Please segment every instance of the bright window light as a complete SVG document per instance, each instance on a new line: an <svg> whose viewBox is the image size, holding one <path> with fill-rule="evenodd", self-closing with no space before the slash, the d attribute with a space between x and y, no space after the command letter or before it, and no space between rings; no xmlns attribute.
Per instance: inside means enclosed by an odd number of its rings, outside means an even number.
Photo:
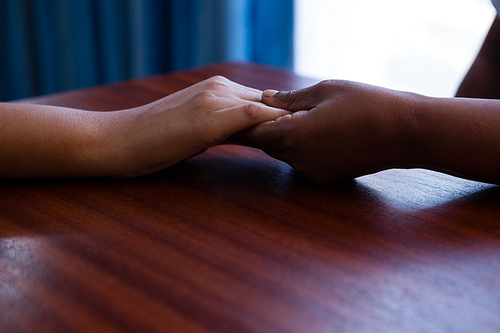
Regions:
<svg viewBox="0 0 500 333"><path fill-rule="evenodd" d="M295 0L295 71L301 75L321 79L333 78L358 81L400 90L411 91L432 96L453 96L476 55L493 20L496 13L489 0L422 0L416 1L400 0Z"/></svg>

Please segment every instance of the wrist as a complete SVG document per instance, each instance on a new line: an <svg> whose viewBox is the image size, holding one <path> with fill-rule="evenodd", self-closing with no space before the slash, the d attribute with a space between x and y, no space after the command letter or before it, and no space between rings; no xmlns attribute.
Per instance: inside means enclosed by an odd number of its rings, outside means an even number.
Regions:
<svg viewBox="0 0 500 333"><path fill-rule="evenodd" d="M189 124L184 121L181 112L180 116L171 112L164 112L165 108L161 100L135 108L112 113L106 125L108 138L107 142L103 142L103 154L105 159L109 161L106 166L111 176L121 178L129 178L152 173L166 168L180 161L189 157L200 150L191 149L186 144L185 137L192 137Z"/></svg>
<svg viewBox="0 0 500 333"><path fill-rule="evenodd" d="M500 156L498 149L500 138L497 126L500 120L499 105L498 100L457 98L439 98L423 97L416 113L416 129L413 136L413 157L411 161L411 167L418 167L443 172L465 178L488 182L498 183Z"/></svg>
<svg viewBox="0 0 500 333"><path fill-rule="evenodd" d="M137 108L110 112L106 112L103 118L100 122L96 137L96 148L92 157L100 171L102 176L107 176L121 178L128 178L140 175L146 161L143 155L147 153L147 147L149 146L145 141L148 135L155 129L146 123L143 116L145 105ZM148 133L148 126L150 130Z"/></svg>
<svg viewBox="0 0 500 333"><path fill-rule="evenodd" d="M404 139L405 162L404 167L409 168L423 168L440 171L444 171L447 167L447 161L457 158L460 153L460 149L467 146L465 141L455 138L468 135L467 121L459 111L460 107L455 102L461 99L451 98L437 98L413 94L412 98L411 115L407 123L405 141Z"/></svg>
<svg viewBox="0 0 500 333"><path fill-rule="evenodd" d="M80 135L80 147L75 155L76 164L80 166L82 176L98 177L116 176L123 172L124 153L125 141L126 137L123 124L124 116L124 111L114 111L110 112L93 112L89 115L87 123Z"/></svg>
<svg viewBox="0 0 500 333"><path fill-rule="evenodd" d="M432 98L414 93L402 92L403 97L397 97L401 104L393 112L394 119L392 123L392 133L391 140L393 153L391 157L392 167L401 168L413 168L422 166L425 162L428 148L430 144L428 138L426 131L426 124L430 115L428 111Z"/></svg>

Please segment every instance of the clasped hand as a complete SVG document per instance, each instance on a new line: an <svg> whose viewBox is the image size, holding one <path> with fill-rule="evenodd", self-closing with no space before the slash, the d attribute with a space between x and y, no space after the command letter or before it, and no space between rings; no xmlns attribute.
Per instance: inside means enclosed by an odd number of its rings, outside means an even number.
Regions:
<svg viewBox="0 0 500 333"><path fill-rule="evenodd" d="M263 102L270 106L291 111L294 113L258 125L233 136L231 141L261 149L270 155L287 163L313 181L321 183L345 180L389 168L405 165L411 158L411 153L401 143L406 141L414 122L414 99L416 95L353 82L331 80L297 91L281 92L266 90L263 94Z"/></svg>
<svg viewBox="0 0 500 333"><path fill-rule="evenodd" d="M0 103L0 178L87 177L105 176L132 177L158 171L225 141L247 145L261 149L274 157L284 161L313 181L322 183L345 180L395 167L422 167L485 182L500 183L500 130L500 106L498 100L457 98L435 98L347 81L325 81L304 89L286 92L262 91L240 85L221 77L213 77L151 103L134 108L109 112L95 112L61 107L23 104Z"/></svg>
<svg viewBox="0 0 500 333"><path fill-rule="evenodd" d="M139 168L133 167L130 172L119 175L126 177L149 173L160 170L222 142L233 134L260 123L275 119L292 112L262 104L262 91L244 86L233 82L221 76L215 76L150 104L128 111L128 117L131 129L129 133L135 139L123 141L135 146L133 155L125 154L125 158L133 158L123 162L127 165L133 165L135 160L141 164ZM154 151L156 156L149 153ZM167 125L169 130L164 130Z"/></svg>
<svg viewBox="0 0 500 333"><path fill-rule="evenodd" d="M151 173L165 168L221 142L233 134L251 126L283 116L289 112L263 104L261 97L262 91L240 85L222 77L213 77L151 103L134 108L109 112L96 112L60 107L24 104L0 103L0 178L90 177L102 176L131 177Z"/></svg>

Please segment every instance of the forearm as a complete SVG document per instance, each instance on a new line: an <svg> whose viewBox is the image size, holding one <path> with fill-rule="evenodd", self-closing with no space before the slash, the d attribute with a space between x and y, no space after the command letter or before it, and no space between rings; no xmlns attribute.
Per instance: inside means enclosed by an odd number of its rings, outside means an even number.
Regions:
<svg viewBox="0 0 500 333"><path fill-rule="evenodd" d="M223 141L233 134L251 126L283 116L289 112L261 104L261 91L234 83L222 77L213 77L151 103L131 109L109 112L96 112L49 106L14 104L0 104L0 178L85 177L111 176L118 177L133 177L161 170Z"/></svg>
<svg viewBox="0 0 500 333"><path fill-rule="evenodd" d="M457 92L456 96L460 97L483 98L496 99L500 98L500 19L497 15L476 58L470 69L466 75Z"/></svg>
<svg viewBox="0 0 500 333"><path fill-rule="evenodd" d="M133 177L158 171L189 157L205 147L189 144L194 135L190 132L191 124L185 121L182 116L186 112L168 112L177 101L167 97L155 102L131 109L108 112L97 112L51 106L18 104L1 104L0 147L0 179L85 177Z"/></svg>
<svg viewBox="0 0 500 333"><path fill-rule="evenodd" d="M491 100L456 98L448 99L421 97L416 109L412 145L412 149L407 150L413 154L410 164L413 167L423 167L471 179L500 184L500 101Z"/></svg>
<svg viewBox="0 0 500 333"><path fill-rule="evenodd" d="M5 104L0 104L1 108L0 139L0 178L33 178L56 177L108 176L116 173L118 167L113 159L113 149L111 145L115 143L116 138L109 131L113 124L116 113L94 112L58 107L37 105L15 104Z"/></svg>

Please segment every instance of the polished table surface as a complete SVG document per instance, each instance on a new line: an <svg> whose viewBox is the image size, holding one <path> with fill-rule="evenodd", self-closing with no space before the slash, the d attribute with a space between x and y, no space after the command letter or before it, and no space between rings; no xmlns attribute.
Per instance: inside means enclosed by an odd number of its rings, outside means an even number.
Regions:
<svg viewBox="0 0 500 333"><path fill-rule="evenodd" d="M500 189L492 185L468 181L425 170L392 170L359 178L347 184L316 185L303 178L287 165L255 149L235 146L220 146L153 175L125 180L103 178L0 182L0 332L426 332L500 332ZM30 99L25 102L70 106L93 110L112 110L144 104L216 74L257 88L297 89L315 82L283 70L252 64L220 64L207 67Z"/></svg>

